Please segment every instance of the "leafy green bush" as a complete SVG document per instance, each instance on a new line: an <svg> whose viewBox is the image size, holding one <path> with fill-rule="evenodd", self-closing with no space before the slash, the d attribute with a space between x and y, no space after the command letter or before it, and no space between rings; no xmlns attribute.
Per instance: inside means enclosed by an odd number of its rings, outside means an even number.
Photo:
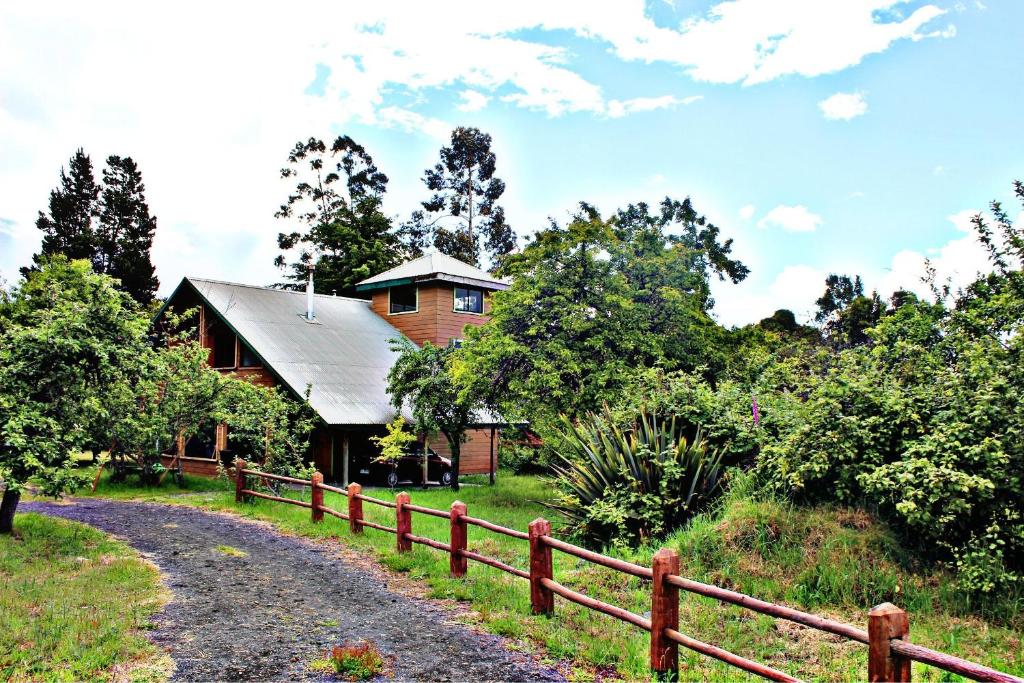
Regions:
<svg viewBox="0 0 1024 683"><path fill-rule="evenodd" d="M503 431L501 440L499 444L498 461L501 467L515 474L549 474L551 470L551 450L547 444L537 446L531 445L530 440L525 430L517 428L510 428Z"/></svg>
<svg viewBox="0 0 1024 683"><path fill-rule="evenodd" d="M681 526L710 503L719 492L721 457L717 452L709 452L700 432L689 441L673 418L667 421L643 410L628 429L616 425L609 411L603 415L589 414L577 423L563 417L563 432L556 447L556 481L561 491L555 503L548 505L566 518L568 531L590 545L634 544L666 533Z"/></svg>
<svg viewBox="0 0 1024 683"><path fill-rule="evenodd" d="M912 302L884 319L871 332L875 347L844 350L824 379L809 381L804 424L764 448L757 468L769 485L808 500L829 500L875 507L928 556L943 559L956 567L962 587L981 593L1024 590L1024 410L1024 373L1020 365L1021 338L977 333L973 323L967 328L961 311L937 310L933 304Z"/></svg>

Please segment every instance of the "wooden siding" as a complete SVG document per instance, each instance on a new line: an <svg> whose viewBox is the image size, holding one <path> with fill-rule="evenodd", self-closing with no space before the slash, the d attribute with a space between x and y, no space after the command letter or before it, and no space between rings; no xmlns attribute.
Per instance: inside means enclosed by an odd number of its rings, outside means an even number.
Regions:
<svg viewBox="0 0 1024 683"><path fill-rule="evenodd" d="M389 297L388 290L378 290L373 293L372 310L386 320L414 342L418 344L429 341L438 346L446 346L454 339L462 339L464 335L463 330L468 325L478 326L484 324L489 318L490 303L489 292L485 292L484 305L485 314L476 314L454 311L454 285L437 282L419 286L418 307L417 312L392 314L389 311Z"/></svg>
<svg viewBox="0 0 1024 683"><path fill-rule="evenodd" d="M460 473L464 475L469 474L487 474L490 470L491 428L486 428L469 430L467 437L467 441L463 443L460 452ZM442 435L430 441L430 447L441 456L450 457L451 453L447 441ZM500 440L500 430L495 430L494 447L495 469L497 468L498 447Z"/></svg>

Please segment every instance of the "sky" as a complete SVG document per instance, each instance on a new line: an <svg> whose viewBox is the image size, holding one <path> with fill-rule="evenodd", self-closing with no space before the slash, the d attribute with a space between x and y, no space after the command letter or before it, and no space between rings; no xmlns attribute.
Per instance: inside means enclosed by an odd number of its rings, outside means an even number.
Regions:
<svg viewBox="0 0 1024 683"><path fill-rule="evenodd" d="M1024 179L1024 142L1018 134L1024 90L1019 50L1024 4L1018 0L667 0L468 2L192 3L40 2L0 5L0 277L13 284L40 244L34 222L73 152L82 146L99 168L108 155L132 156L141 167L151 210L159 220L152 256L165 295L186 275L257 284L278 282L276 234L296 227L272 215L291 190L279 172L296 140L347 134L366 147L390 181L384 209L399 223L428 196L421 179L456 125L477 126L493 136L507 219L522 241L553 218L564 221L582 200L609 214L631 202L689 197L735 243L734 254L753 271L744 283L715 285L715 315L726 325L743 325L787 307L807 321L829 272L858 274L884 297L900 287L921 291L926 258L955 286L984 267L984 254L968 230L970 217L996 199L1011 204L1012 179Z"/></svg>

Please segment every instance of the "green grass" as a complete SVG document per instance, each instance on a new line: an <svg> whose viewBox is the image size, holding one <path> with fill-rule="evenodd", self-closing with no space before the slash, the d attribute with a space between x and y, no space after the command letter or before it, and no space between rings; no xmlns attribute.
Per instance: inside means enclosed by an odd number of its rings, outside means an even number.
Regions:
<svg viewBox="0 0 1024 683"><path fill-rule="evenodd" d="M150 626L149 618L166 600L157 569L141 560L129 547L86 525L30 513L16 515L14 536L0 536L0 679L17 681L144 680L165 680L170 662L141 633Z"/></svg>
<svg viewBox="0 0 1024 683"><path fill-rule="evenodd" d="M958 595L948 574L915 568L885 527L860 511L831 508L797 508L775 500L757 500L738 486L715 513L702 516L663 543L680 551L684 575L864 626L868 607L889 600L909 609L912 641L1021 675L1024 671L1021 637L1024 627L1018 604L971 605ZM422 581L431 597L463 602L473 611L473 617L492 632L516 639L526 649L540 647L553 659L570 660L581 680L599 670L612 668L629 679L647 677L648 636L633 627L556 598L555 617L531 617L527 582L471 561L468 576L461 580L448 577L448 555L420 546L403 556L396 553L394 536L367 528L362 536L349 535L347 523L330 517L315 526L307 509L261 500L236 506L232 483L189 480L185 494L172 484L151 490L101 484L97 494L195 505L272 522L284 531L314 538L334 538L373 557L387 567ZM689 594L682 596L681 630L694 637L811 680L860 680L866 677L866 647ZM523 531L535 517L551 515L539 502L551 498L550 486L538 478L502 475L495 486L466 486L456 494L447 489L409 490L415 504L446 510L455 498L467 503L469 514ZM650 609L648 584L556 552L555 579L574 589L642 614ZM527 543L470 527L470 549L525 569L528 557ZM735 680L741 672L684 650L683 679ZM441 540L448 539L448 520L413 514L413 533ZM363 503L367 519L394 527L394 510ZM611 552L618 556L647 566L656 547ZM946 680L938 670L920 666L913 671L916 680ZM326 505L345 511L345 498L327 493ZM394 491L367 488L365 494L393 501Z"/></svg>

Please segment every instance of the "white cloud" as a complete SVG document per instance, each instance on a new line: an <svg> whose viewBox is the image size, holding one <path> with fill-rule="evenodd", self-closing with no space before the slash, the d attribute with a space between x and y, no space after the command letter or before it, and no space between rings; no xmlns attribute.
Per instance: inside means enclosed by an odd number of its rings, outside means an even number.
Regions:
<svg viewBox="0 0 1024 683"><path fill-rule="evenodd" d="M814 232L822 223L822 217L811 212L803 205L790 206L784 205L778 205L759 220L757 224L758 228L778 227L788 232Z"/></svg>
<svg viewBox="0 0 1024 683"><path fill-rule="evenodd" d="M456 108L460 111L465 112L473 112L481 110L486 106L490 99L490 97L476 90L464 90L458 94L462 101Z"/></svg>
<svg viewBox="0 0 1024 683"><path fill-rule="evenodd" d="M396 107L386 107L379 110L376 115L376 120L383 125L390 127L396 127L407 132L414 132L419 131L433 138L444 141L448 140L453 126L439 119L425 117L413 111Z"/></svg>
<svg viewBox="0 0 1024 683"><path fill-rule="evenodd" d="M947 218L959 230L969 234L951 240L941 247L931 250L926 254L911 250L900 251L894 256L889 267L878 283L879 294L889 296L892 292L902 289L914 292L923 297L930 296L929 286L921 280L926 272L926 259L935 270L937 282L940 286L948 282L954 292L972 282L978 274L991 270L988 252L970 228L969 219L977 214L978 210L964 210Z"/></svg>
<svg viewBox="0 0 1024 683"><path fill-rule="evenodd" d="M187 0L171 5L116 1L99 3L2 3L0 12L0 174L4 217L14 221L0 257L0 268L10 280L39 243L33 220L71 151L84 144L96 162L109 153L132 154L145 174L150 205L161 222L154 254L165 289L184 273L217 274L257 283L276 280L273 237L282 227L271 217L284 188L273 172L298 133L333 130L355 123L388 127L434 138L447 136L449 113L417 110L438 91L478 93L461 96L462 107L473 108L486 98L555 116L577 112L600 116L624 115L695 102L701 95L627 98L579 69L580 57L557 44L565 31L608 50L609 58L642 65L658 63L683 70L698 81L753 84L789 75L813 76L841 70L902 40L926 38L929 23L943 13L934 4L922 4L907 17L894 20L879 18L902 0L777 0L727 0L676 26L655 25L641 0L614 2L528 0L487 6L465 0L436 3L310 3L301 13L282 3L241 14L234 5ZM304 94L319 65L324 75L320 97ZM241 202L223 202L225 196L247 198ZM197 163L196 159L218 159L225 163Z"/></svg>
<svg viewBox="0 0 1024 683"><path fill-rule="evenodd" d="M981 210L975 209L965 209L947 217L947 220L955 226L959 231L967 233L973 233L973 227L972 222L973 218L979 214Z"/></svg>
<svg viewBox="0 0 1024 683"><path fill-rule="evenodd" d="M761 285L750 279L737 285L713 283L715 303L714 311L719 321L728 326L740 326L758 321L773 314L776 310L785 309L792 310L800 322L810 322L814 309L814 301L823 293L826 273L818 268L803 264L786 266L766 285Z"/></svg>
<svg viewBox="0 0 1024 683"><path fill-rule="evenodd" d="M918 40L929 35L920 30L945 12L934 4L922 5L904 19L882 17L886 12L903 4L902 0L879 0L822 2L818 0L779 0L769 3L758 0L731 0L714 5L705 16L691 19L684 23L680 32L653 33L644 41L637 39L619 50L650 60L656 56L689 66L688 72L694 79L722 83L741 82L748 85L767 82L786 75L814 76L839 71L859 63L867 55L883 52L900 39Z"/></svg>
<svg viewBox="0 0 1024 683"><path fill-rule="evenodd" d="M680 104L689 104L701 100L702 96L692 96L685 98L679 98L669 95L657 97L639 97L626 100L610 100L607 104L606 115L611 118L620 118L627 115L639 112L646 112L673 107Z"/></svg>
<svg viewBox="0 0 1024 683"><path fill-rule="evenodd" d="M819 102L818 105L827 120L850 120L866 113L868 109L863 93L837 93Z"/></svg>
<svg viewBox="0 0 1024 683"><path fill-rule="evenodd" d="M749 204L742 207L739 211L740 217L744 220L748 220L753 217L755 212L755 208L753 204Z"/></svg>

